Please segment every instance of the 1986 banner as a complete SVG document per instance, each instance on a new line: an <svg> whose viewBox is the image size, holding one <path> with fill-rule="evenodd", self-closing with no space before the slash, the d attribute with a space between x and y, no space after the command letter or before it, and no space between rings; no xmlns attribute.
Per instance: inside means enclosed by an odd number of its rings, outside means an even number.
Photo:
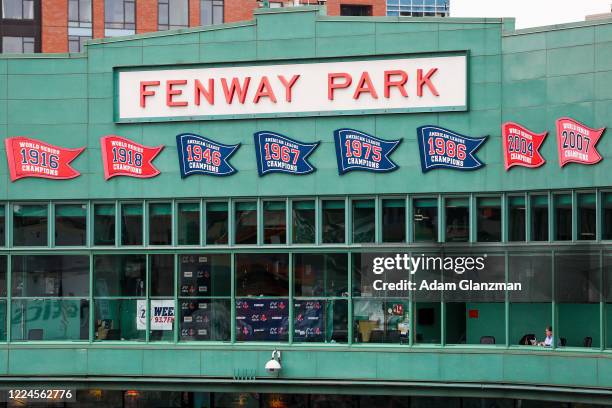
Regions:
<svg viewBox="0 0 612 408"><path fill-rule="evenodd" d="M485 141L487 136L477 138L465 136L447 129L435 126L422 126L417 129L417 138L419 145L419 151L421 158L421 166L424 173L432 169L439 168L446 168L460 170L475 170L484 166L484 163L479 160L475 154L478 149Z"/></svg>

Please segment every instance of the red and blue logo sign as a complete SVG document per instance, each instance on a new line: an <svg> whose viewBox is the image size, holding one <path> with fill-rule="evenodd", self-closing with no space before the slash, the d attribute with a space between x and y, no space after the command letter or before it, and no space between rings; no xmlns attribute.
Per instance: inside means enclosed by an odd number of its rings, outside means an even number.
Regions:
<svg viewBox="0 0 612 408"><path fill-rule="evenodd" d="M312 173L316 170L307 160L308 156L315 150L319 143L303 143L277 133L268 131L255 132L254 136L257 164L259 175L263 176L269 173L279 172L300 175Z"/></svg>
<svg viewBox="0 0 612 408"><path fill-rule="evenodd" d="M571 162L589 165L595 164L602 160L602 157L596 149L596 145L606 128L593 129L573 119L564 116L556 121L558 145L559 161L561 167Z"/></svg>
<svg viewBox="0 0 612 408"><path fill-rule="evenodd" d="M487 136L478 138L465 136L441 127L431 126L422 126L417 129L417 137L421 159L422 172L424 173L437 168L446 168L458 170L476 170L486 165L476 157L475 153L486 140Z"/></svg>
<svg viewBox="0 0 612 408"><path fill-rule="evenodd" d="M389 157L402 140L384 140L360 131L347 128L334 130L334 135L338 166L338 171L340 175L356 170L376 172L389 172L397 169L398 167Z"/></svg>
<svg viewBox="0 0 612 408"><path fill-rule="evenodd" d="M548 132L539 133L535 133L524 127L513 122L507 122L502 125L502 140L504 152L504 159L505 169L508 170L514 166L522 166L532 168L536 168L541 166L546 162L540 153L539 150Z"/></svg>
<svg viewBox="0 0 612 408"><path fill-rule="evenodd" d="M235 152L239 148L240 144L232 145L227 145L219 143L198 135L190 133L176 135L177 147L179 158L181 177L184 178L194 174L202 174L216 176L227 176L238 172L229 162L230 158Z"/></svg>

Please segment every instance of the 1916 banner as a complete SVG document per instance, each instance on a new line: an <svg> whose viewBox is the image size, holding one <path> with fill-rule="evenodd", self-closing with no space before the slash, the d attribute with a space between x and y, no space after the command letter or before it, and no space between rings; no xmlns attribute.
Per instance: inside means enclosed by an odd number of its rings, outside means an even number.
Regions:
<svg viewBox="0 0 612 408"><path fill-rule="evenodd" d="M160 173L158 169L153 166L152 162L164 146L148 147L119 136L113 135L109 135L101 138L101 146L103 159L105 179L107 180L116 176L127 176L141 178L148 178L156 176Z"/></svg>
<svg viewBox="0 0 612 408"><path fill-rule="evenodd" d="M318 142L312 143L303 143L280 134L274 132L264 131L254 133L254 138L256 155L258 170L260 177L269 173L280 172L301 175L311 173L316 170L307 160L308 156L313 152L318 145Z"/></svg>
<svg viewBox="0 0 612 408"><path fill-rule="evenodd" d="M5 139L5 144L10 176L11 180L15 181L22 178L31 177L54 179L71 179L79 176L81 174L69 165L85 148L70 149L59 147L43 142L37 140L24 137L12 137Z"/></svg>
<svg viewBox="0 0 612 408"><path fill-rule="evenodd" d="M504 157L505 169L508 170L513 166L522 166L532 168L539 167L545 163L545 159L541 155L539 150L548 132L540 133L535 133L520 125L513 122L507 122L502 125L502 140L504 152Z"/></svg>
<svg viewBox="0 0 612 408"><path fill-rule="evenodd" d="M352 129L345 128L334 131L334 135L339 174L343 174L350 171L359 170L377 172L389 172L397 169L399 167L388 157L397 147L402 139L390 141L378 138L363 132Z"/></svg>
<svg viewBox="0 0 612 408"><path fill-rule="evenodd" d="M570 162L573 162L590 165L597 163L603 159L596 149L596 145L606 128L594 129L590 128L579 122L567 117L563 117L556 121L559 161L561 167Z"/></svg>
<svg viewBox="0 0 612 408"><path fill-rule="evenodd" d="M419 145L419 151L421 158L421 166L424 173L432 169L439 168L446 168L460 170L477 170L485 165L477 158L475 153L486 140L487 136L477 138L465 136L447 129L435 126L422 126L417 129L417 138Z"/></svg>
<svg viewBox="0 0 612 408"><path fill-rule="evenodd" d="M228 161L241 144L231 145L225 145L195 134L186 133L177 135L176 139L180 165L181 177L184 178L194 174L203 174L217 176L227 176L238 172Z"/></svg>

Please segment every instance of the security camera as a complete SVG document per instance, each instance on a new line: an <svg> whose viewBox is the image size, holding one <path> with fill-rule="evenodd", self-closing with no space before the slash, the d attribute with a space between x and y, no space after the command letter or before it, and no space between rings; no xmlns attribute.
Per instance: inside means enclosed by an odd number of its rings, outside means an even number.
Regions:
<svg viewBox="0 0 612 408"><path fill-rule="evenodd" d="M277 374L282 370L281 360L281 352L275 349L272 353L272 357L265 365L265 369L267 373L279 375Z"/></svg>

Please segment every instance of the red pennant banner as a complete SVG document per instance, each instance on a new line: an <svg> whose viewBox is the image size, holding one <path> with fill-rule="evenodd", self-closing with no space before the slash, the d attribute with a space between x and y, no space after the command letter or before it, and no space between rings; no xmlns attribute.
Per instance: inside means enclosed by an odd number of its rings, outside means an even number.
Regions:
<svg viewBox="0 0 612 408"><path fill-rule="evenodd" d="M148 178L156 176L160 173L158 169L153 166L152 162L163 148L163 146L153 147L147 147L122 137L114 135L109 135L101 138L101 143L105 177L106 180L116 176L127 176L141 178Z"/></svg>
<svg viewBox="0 0 612 408"><path fill-rule="evenodd" d="M602 160L602 157L596 149L596 145L606 128L596 129L590 128L568 117L564 117L557 120L556 124L558 144L559 160L561 167L570 162L592 165Z"/></svg>
<svg viewBox="0 0 612 408"><path fill-rule="evenodd" d="M32 177L52 179L71 179L79 176L81 174L69 165L85 148L70 149L59 147L43 142L37 140L24 137L12 137L5 139L5 144L10 176L13 182L21 178Z"/></svg>
<svg viewBox="0 0 612 408"><path fill-rule="evenodd" d="M507 172L513 166L522 166L531 168L535 168L539 167L545 163L545 159L541 155L539 150L548 132L540 133L535 133L520 125L513 122L507 122L502 125L502 138L504 153L505 168Z"/></svg>

